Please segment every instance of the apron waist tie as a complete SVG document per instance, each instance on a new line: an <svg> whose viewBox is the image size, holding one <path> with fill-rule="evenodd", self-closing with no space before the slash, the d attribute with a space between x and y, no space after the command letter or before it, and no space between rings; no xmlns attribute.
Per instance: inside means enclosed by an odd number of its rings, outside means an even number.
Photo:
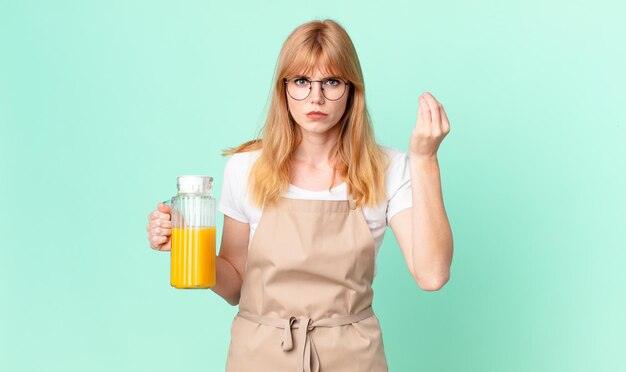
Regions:
<svg viewBox="0 0 626 372"><path fill-rule="evenodd" d="M335 327L355 323L375 315L371 306L366 309L353 315L321 319L313 322L311 318L305 317L291 317L287 319L282 319L263 316L243 311L239 311L237 315L253 322L282 329L284 329L283 340L281 344L283 352L287 352L293 349L293 343L291 329L298 329L297 335L298 343L298 355L296 372L319 372L319 358L313 341L309 335L310 331L317 327Z"/></svg>

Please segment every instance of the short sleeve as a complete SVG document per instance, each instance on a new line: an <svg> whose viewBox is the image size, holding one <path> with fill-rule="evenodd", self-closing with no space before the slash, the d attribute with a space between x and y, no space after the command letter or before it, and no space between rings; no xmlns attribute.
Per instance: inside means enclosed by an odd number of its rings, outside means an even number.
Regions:
<svg viewBox="0 0 626 372"><path fill-rule="evenodd" d="M392 161L387 172L386 179L386 185L388 200L386 219L387 226L389 226L389 222L393 216L404 209L412 207L412 197L411 180L410 163L408 155L402 152L398 151L392 155Z"/></svg>
<svg viewBox="0 0 626 372"><path fill-rule="evenodd" d="M249 223L249 219L245 212L245 208L244 204L246 187L245 182L242 182L242 172L246 172L246 168L242 167L236 153L227 161L224 170L224 174L222 180L222 188L219 201L218 210L223 214L245 223Z"/></svg>

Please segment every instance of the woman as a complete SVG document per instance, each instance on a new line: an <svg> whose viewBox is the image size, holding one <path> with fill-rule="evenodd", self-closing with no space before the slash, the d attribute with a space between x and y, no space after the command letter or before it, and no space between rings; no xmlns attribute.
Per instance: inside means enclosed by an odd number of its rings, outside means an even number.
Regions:
<svg viewBox="0 0 626 372"><path fill-rule="evenodd" d="M240 305L233 323L226 371L360 371L386 371L387 366L379 323L371 308L373 294L371 286L375 272L375 259L387 225L391 227L416 282L423 290L438 290L448 281L452 256L452 235L443 204L436 153L441 142L449 130L449 122L441 104L428 92L420 96L417 122L410 138L410 155L376 144L365 105L363 77L355 49L347 33L337 22L327 20L307 22L294 30L282 47L277 66L272 101L261 138L243 144L224 153L232 156L226 164L219 209L224 215L222 240L217 263L217 284L211 289L232 305ZM152 249L170 251L170 208L160 203L150 215L147 228Z"/></svg>

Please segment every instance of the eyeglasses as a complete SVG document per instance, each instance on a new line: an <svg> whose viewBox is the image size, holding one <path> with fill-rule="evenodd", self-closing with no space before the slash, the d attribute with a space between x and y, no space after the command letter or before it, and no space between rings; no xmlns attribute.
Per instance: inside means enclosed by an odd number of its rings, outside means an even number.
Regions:
<svg viewBox="0 0 626 372"><path fill-rule="evenodd" d="M309 80L303 77L297 77L289 79L284 79L284 83L286 84L288 94L295 100L303 100L307 98L311 91L312 82L317 82L321 83L321 88L323 96L328 100L335 101L341 98L345 93L346 87L349 83L337 78L326 78L322 80Z"/></svg>

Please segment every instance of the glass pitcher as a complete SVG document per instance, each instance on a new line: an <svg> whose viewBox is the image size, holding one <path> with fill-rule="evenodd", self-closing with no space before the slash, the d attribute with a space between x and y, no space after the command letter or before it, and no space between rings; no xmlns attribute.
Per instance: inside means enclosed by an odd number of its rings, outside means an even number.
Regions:
<svg viewBox="0 0 626 372"><path fill-rule="evenodd" d="M215 285L216 277L215 263L216 257L215 199L211 194L211 189L213 178L208 176L179 176L177 180L178 194L171 198L171 216L172 220L171 243L171 260L170 283L173 287L180 289L206 289Z"/></svg>

